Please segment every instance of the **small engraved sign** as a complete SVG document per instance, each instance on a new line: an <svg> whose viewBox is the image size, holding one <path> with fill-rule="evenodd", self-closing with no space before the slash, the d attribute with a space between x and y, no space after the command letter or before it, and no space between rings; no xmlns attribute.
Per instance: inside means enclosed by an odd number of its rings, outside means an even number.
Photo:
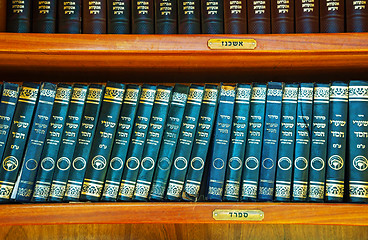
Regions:
<svg viewBox="0 0 368 240"><path fill-rule="evenodd" d="M207 43L208 47L212 50L251 50L255 49L257 45L256 40L252 39L209 39Z"/></svg>
<svg viewBox="0 0 368 240"><path fill-rule="evenodd" d="M236 221L262 221L264 217L264 212L260 210L237 210L231 209L233 210L221 209L215 209L213 212L213 217L215 220Z"/></svg>

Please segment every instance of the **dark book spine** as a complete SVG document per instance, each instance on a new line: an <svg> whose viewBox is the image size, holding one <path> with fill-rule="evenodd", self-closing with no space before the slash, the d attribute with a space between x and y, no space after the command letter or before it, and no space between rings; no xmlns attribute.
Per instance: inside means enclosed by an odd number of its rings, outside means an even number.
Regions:
<svg viewBox="0 0 368 240"><path fill-rule="evenodd" d="M294 22L294 5L295 1L293 0L271 0L271 25L272 33L279 34L295 33Z"/></svg>
<svg viewBox="0 0 368 240"><path fill-rule="evenodd" d="M4 202L9 201L12 193L22 160L29 133L31 123L39 91L39 84L24 82L19 95L18 103L14 114L13 121L10 128L10 134L7 141L1 163L0 174L0 202Z"/></svg>
<svg viewBox="0 0 368 240"><path fill-rule="evenodd" d="M131 1L129 0L107 0L107 33L112 34L129 34L130 32L130 19L131 7L130 5Z"/></svg>
<svg viewBox="0 0 368 240"><path fill-rule="evenodd" d="M38 168L42 150L50 120L54 101L56 92L56 85L51 83L42 83L40 90L40 96L38 102L29 136L28 142L23 159L23 164L17 181L15 190L13 193L12 198L19 202L29 202L31 199L33 191L34 183Z"/></svg>
<svg viewBox="0 0 368 240"><path fill-rule="evenodd" d="M178 10L177 5L177 0L155 0L155 18L156 16L155 25L155 33L158 34L175 34L178 32L177 21L177 14Z"/></svg>
<svg viewBox="0 0 368 240"><path fill-rule="evenodd" d="M320 32L319 23L320 22L319 15L319 6L320 0L295 0L295 27L296 33L318 33Z"/></svg>
<svg viewBox="0 0 368 240"><path fill-rule="evenodd" d="M84 107L87 94L87 90L88 86L80 84L74 84L71 98L67 115L64 129L57 158L56 167L53 175L48 201L51 202L61 202L64 196L66 188L67 182L73 159L73 156L76 145L78 134L80 127Z"/></svg>
<svg viewBox="0 0 368 240"><path fill-rule="evenodd" d="M153 164L153 159L142 159L147 144L153 144L154 139L152 135L152 131L151 124L158 124L159 120L156 118L163 118L164 112L167 108L169 104L171 92L171 88L164 86L155 86L146 84L142 86L142 93L140 98L136 116L134 122L133 132L129 146L126 163L124 167L123 174L121 179L120 188L118 196L118 200L127 201L131 200L133 196L140 165L145 166L151 163ZM161 111L163 115L159 115Z"/></svg>
<svg viewBox="0 0 368 240"><path fill-rule="evenodd" d="M105 34L106 32L106 0L96 0L92 1L88 0L83 0L83 15L83 19L82 32L86 34Z"/></svg>
<svg viewBox="0 0 368 240"><path fill-rule="evenodd" d="M293 178L292 185L293 183L292 197L292 201L307 201L308 177L310 161L310 152L312 120L313 102L313 93L314 87L313 83L300 83L299 91L298 96L297 117L296 122L296 134L294 156Z"/></svg>
<svg viewBox="0 0 368 240"><path fill-rule="evenodd" d="M16 84L4 82L0 104L0 156L1 160L2 158L8 138L9 133L16 106L18 98L19 92L20 87Z"/></svg>
<svg viewBox="0 0 368 240"><path fill-rule="evenodd" d="M251 91L251 85L247 84L237 84L234 111L229 149L228 158L228 165L226 171L225 183L225 187L223 199L225 201L239 201L240 185L241 177L244 159L245 149L247 138L247 133L249 118L250 99Z"/></svg>
<svg viewBox="0 0 368 240"><path fill-rule="evenodd" d="M248 21L248 33L251 34L270 34L271 32L271 16L270 1L272 0L262 0L258 1L254 0L247 0L247 7L248 13L247 11Z"/></svg>
<svg viewBox="0 0 368 240"><path fill-rule="evenodd" d="M335 33L344 32L345 28L345 1L343 0L320 0L320 32L323 33Z"/></svg>
<svg viewBox="0 0 368 240"><path fill-rule="evenodd" d="M127 85L123 103L122 108L120 114L117 132L115 136L114 143L111 154L110 159L110 164L108 168L105 180L101 201L115 201L117 197L120 183L123 172L129 145L130 144L134 121L136 114L139 100L140 92L140 86L136 85Z"/></svg>
<svg viewBox="0 0 368 240"><path fill-rule="evenodd" d="M32 4L32 0L7 0L6 29L7 32L24 33L32 32L31 31L31 18Z"/></svg>
<svg viewBox="0 0 368 240"><path fill-rule="evenodd" d="M197 201L202 181L202 177L204 172L204 168L206 164L207 154L209 149L213 126L215 121L217 107L217 103L219 94L219 89L217 85L211 85L207 84L205 90L199 117L198 124L197 128L190 158L190 164L188 164L188 172L187 172L182 195L182 199L188 201Z"/></svg>
<svg viewBox="0 0 368 240"><path fill-rule="evenodd" d="M329 92L330 88L329 84L323 83L316 83L314 90L313 113L312 134L310 158L309 187L309 201L316 202L324 202L325 173L326 171L325 164L326 166L327 148L328 124L329 116Z"/></svg>
<svg viewBox="0 0 368 240"><path fill-rule="evenodd" d="M346 6L346 31L349 32L368 32L368 8L367 1L346 0L345 2Z"/></svg>
<svg viewBox="0 0 368 240"><path fill-rule="evenodd" d="M329 120L329 129L327 151L326 178L326 182L325 201L330 202L342 202L344 197L345 170L346 144L348 105L348 84L343 82L332 82L330 89L330 97Z"/></svg>
<svg viewBox="0 0 368 240"><path fill-rule="evenodd" d="M209 166L210 166L208 180L209 181L207 195L207 200L212 201L221 201L222 199L225 175L228 157L229 144L230 144L231 129L233 118L235 99L235 93L236 91L235 86L221 86L218 108L216 116L216 121L214 125L214 130L213 147L209 160L210 161ZM190 199L197 198L198 192L192 190L198 188L198 184L188 181L187 181L184 188L184 193L183 197L188 195ZM188 176L191 170L194 172L198 169L193 163L193 170L189 168Z"/></svg>
<svg viewBox="0 0 368 240"><path fill-rule="evenodd" d="M247 17L246 0L224 0L224 30L225 34L246 34L247 32Z"/></svg>
<svg viewBox="0 0 368 240"><path fill-rule="evenodd" d="M192 148L197 126L200 112L202 99L203 99L204 91L202 86L192 85L189 94L184 114L184 118L181 127L178 141L173 159L173 163L171 169L169 180L167 184L167 188L166 199L173 201L177 201L181 199L181 195L188 166L188 162L190 158ZM166 188L166 182L162 182L161 186Z"/></svg>
<svg viewBox="0 0 368 240"><path fill-rule="evenodd" d="M277 82L269 82L268 85L266 107L264 119L264 127L262 152L260 166L258 193L258 201L272 201L274 196L275 181L278 147L280 132L281 115L282 105L283 87L283 83Z"/></svg>
<svg viewBox="0 0 368 240"><path fill-rule="evenodd" d="M95 134L96 126L99 115L103 94L104 86L96 84L91 84L88 89L88 93L78 136L75 149L74 151L72 165L69 174L63 201L78 201L80 194L84 176L86 169L87 161L91 150L92 144L93 139Z"/></svg>
<svg viewBox="0 0 368 240"><path fill-rule="evenodd" d="M108 82L106 86L103 99L95 134L90 154L88 158L86 170L81 191L80 200L83 201L99 201L101 196L106 175L107 169L110 163L110 157L117 128L125 90L125 85L120 83Z"/></svg>
<svg viewBox="0 0 368 240"><path fill-rule="evenodd" d="M60 33L78 34L81 33L81 20L82 10L81 6L82 2L81 0L59 0L58 3L58 13L57 32Z"/></svg>
<svg viewBox="0 0 368 240"><path fill-rule="evenodd" d="M250 105L249 122L247 137L247 140L244 158L245 159L244 164L243 170L242 181L241 201L255 201L257 198L258 187L259 171L259 166L261 157L264 122L265 108L267 85L263 83L253 83Z"/></svg>
<svg viewBox="0 0 368 240"><path fill-rule="evenodd" d="M158 201L163 200L166 188L166 185L171 169L176 147L177 147L179 136L183 120L185 116L184 112L190 107L186 107L188 96L191 92L195 91L195 86L193 90L191 87L180 86L181 91L175 92L173 94L172 103L164 132L163 141L160 150L156 167L152 181L152 184L150 192L149 199Z"/></svg>
<svg viewBox="0 0 368 240"><path fill-rule="evenodd" d="M349 156L348 172L349 194L349 202L368 203L368 169L367 150L365 149L368 144L368 120L368 82L355 80L349 82L349 146L348 150Z"/></svg>
<svg viewBox="0 0 368 240"><path fill-rule="evenodd" d="M154 0L132 0L132 33L135 34L153 34L155 29L154 26Z"/></svg>
<svg viewBox="0 0 368 240"><path fill-rule="evenodd" d="M207 34L223 34L224 32L224 7L223 0L201 0L201 11L202 29L202 33Z"/></svg>
<svg viewBox="0 0 368 240"><path fill-rule="evenodd" d="M56 31L56 12L57 4L56 0L49 0L45 1L41 0L35 0L33 6L33 14L32 18L33 18L32 32L37 33L55 33Z"/></svg>
<svg viewBox="0 0 368 240"><path fill-rule="evenodd" d="M65 84L58 84L55 98L50 120L45 142L44 143L40 159L40 166L37 172L31 202L46 202L49 194L51 182L55 166L60 145L60 143L65 123L72 90L72 86Z"/></svg>
<svg viewBox="0 0 368 240"><path fill-rule="evenodd" d="M178 29L180 34L199 34L201 33L200 12L200 0L178 0Z"/></svg>
<svg viewBox="0 0 368 240"><path fill-rule="evenodd" d="M276 169L275 193L274 200L276 201L290 201L290 193L291 185L294 154L295 138L297 111L297 104L299 83L286 83L284 89L282 103L281 118L280 137L278 151L278 159Z"/></svg>

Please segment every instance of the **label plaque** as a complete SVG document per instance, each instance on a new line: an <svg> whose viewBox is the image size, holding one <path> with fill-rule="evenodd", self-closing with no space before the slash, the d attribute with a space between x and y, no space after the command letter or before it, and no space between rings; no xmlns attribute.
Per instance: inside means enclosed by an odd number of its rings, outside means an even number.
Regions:
<svg viewBox="0 0 368 240"><path fill-rule="evenodd" d="M233 210L221 209L215 209L213 212L213 217L215 220L236 221L262 221L264 217L264 212L260 210L237 210L231 209Z"/></svg>
<svg viewBox="0 0 368 240"><path fill-rule="evenodd" d="M257 45L256 40L252 39L209 39L207 43L208 47L212 50L251 50L255 49Z"/></svg>

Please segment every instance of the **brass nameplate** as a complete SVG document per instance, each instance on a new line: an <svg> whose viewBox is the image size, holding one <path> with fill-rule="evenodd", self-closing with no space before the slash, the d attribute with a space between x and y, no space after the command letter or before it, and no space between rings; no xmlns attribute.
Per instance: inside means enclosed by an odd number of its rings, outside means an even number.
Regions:
<svg viewBox="0 0 368 240"><path fill-rule="evenodd" d="M251 50L255 49L257 45L256 40L252 39L209 39L207 43L209 48L211 49L224 50Z"/></svg>
<svg viewBox="0 0 368 240"><path fill-rule="evenodd" d="M240 221L262 221L264 217L264 212L260 210L233 210L215 209L213 212L213 217L215 220Z"/></svg>

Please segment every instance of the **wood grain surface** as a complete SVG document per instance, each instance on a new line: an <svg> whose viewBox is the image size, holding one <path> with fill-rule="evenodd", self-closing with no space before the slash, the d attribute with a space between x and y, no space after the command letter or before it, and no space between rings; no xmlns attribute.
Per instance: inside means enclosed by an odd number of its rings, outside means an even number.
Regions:
<svg viewBox="0 0 368 240"><path fill-rule="evenodd" d="M7 0L0 0L0 32L5 32L6 30L6 12Z"/></svg>

